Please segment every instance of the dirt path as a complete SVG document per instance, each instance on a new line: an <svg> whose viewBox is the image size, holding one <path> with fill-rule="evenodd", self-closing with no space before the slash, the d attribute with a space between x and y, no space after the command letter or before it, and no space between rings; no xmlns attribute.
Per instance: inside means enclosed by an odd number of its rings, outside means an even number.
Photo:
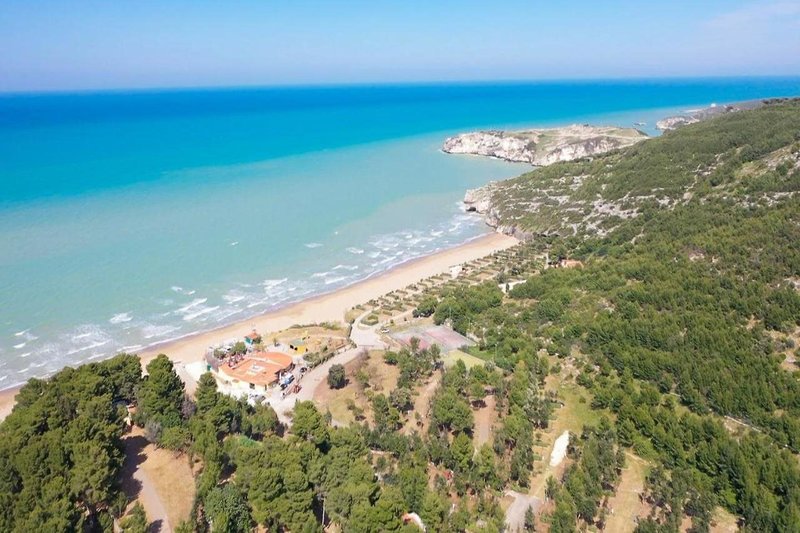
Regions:
<svg viewBox="0 0 800 533"><path fill-rule="evenodd" d="M173 531L172 526L169 521L166 508L160 498L153 482L141 466L147 458L144 450L148 443L138 428L123 439L125 454L121 477L123 490L129 499L139 501L142 505L151 524L149 531L165 533Z"/></svg>
<svg viewBox="0 0 800 533"><path fill-rule="evenodd" d="M407 435L416 430L423 435L427 431L430 417L428 416L430 401L441 382L442 372L436 371L429 379L428 383L421 388L420 393L414 400L414 405L412 413L418 413L421 418L421 425L417 426L416 421L416 417L412 414L409 418L405 431Z"/></svg>
<svg viewBox="0 0 800 533"><path fill-rule="evenodd" d="M268 401L276 412L281 422L288 425L292 421L286 413L292 410L297 402L312 400L316 389L327 379L328 371L333 364L340 364L345 365L354 359L363 352L364 348L352 348L336 355L324 363L308 371L298 383L301 385L301 390L297 393L288 395L284 398L280 398L280 391L275 391Z"/></svg>
<svg viewBox="0 0 800 533"><path fill-rule="evenodd" d="M529 506L533 508L534 513L537 513L543 503L542 499L527 494L523 494L515 491L507 490L505 494L515 499L506 511L506 522L509 531L523 531L525 514Z"/></svg>
<svg viewBox="0 0 800 533"><path fill-rule="evenodd" d="M496 401L494 395L489 395L484 399L485 405L478 410L475 414L475 426L476 428L474 440L474 446L479 447L490 440L494 420L498 419L495 410Z"/></svg>

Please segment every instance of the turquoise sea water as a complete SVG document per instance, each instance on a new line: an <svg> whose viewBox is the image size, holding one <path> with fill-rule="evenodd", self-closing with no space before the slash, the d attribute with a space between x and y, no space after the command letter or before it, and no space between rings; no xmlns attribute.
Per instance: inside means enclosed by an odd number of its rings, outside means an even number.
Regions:
<svg viewBox="0 0 800 533"><path fill-rule="evenodd" d="M358 281L410 259L467 241L488 231L479 218L462 212L459 202L465 189L521 173L528 167L486 159L442 154L438 149L447 135L474 128L548 126L580 122L627 125L642 121L650 134L656 120L674 112L718 102L800 94L800 79L761 79L352 87L18 95L0 96L0 389L72 365L218 326Z"/></svg>

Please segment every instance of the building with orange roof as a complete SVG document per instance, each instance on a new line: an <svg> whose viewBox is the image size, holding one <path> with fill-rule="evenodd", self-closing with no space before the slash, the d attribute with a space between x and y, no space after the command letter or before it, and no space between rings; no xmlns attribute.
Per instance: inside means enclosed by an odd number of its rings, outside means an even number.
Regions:
<svg viewBox="0 0 800 533"><path fill-rule="evenodd" d="M230 358L218 366L218 377L225 383L238 388L260 389L267 390L272 386L278 383L283 374L291 371L294 367L293 359L289 355L278 352L254 352L239 358Z"/></svg>
<svg viewBox="0 0 800 533"><path fill-rule="evenodd" d="M262 341L262 337L254 328L251 333L247 334L245 337L245 343L248 345L254 345L259 343Z"/></svg>

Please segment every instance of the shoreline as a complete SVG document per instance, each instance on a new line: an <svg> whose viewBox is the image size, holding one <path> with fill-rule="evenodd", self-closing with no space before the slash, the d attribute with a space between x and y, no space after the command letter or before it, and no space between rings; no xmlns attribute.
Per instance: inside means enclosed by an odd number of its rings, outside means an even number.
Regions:
<svg viewBox="0 0 800 533"><path fill-rule="evenodd" d="M518 239L499 233L490 233L456 246L405 262L379 274L334 291L309 298L266 313L227 325L147 347L138 353L143 367L160 353L166 353L173 363L190 363L201 359L207 347L228 338L243 336L254 328L266 335L288 328L293 325L326 322L343 321L345 313L353 307L435 275L447 272L451 266L473 260L510 247L518 243ZM15 398L22 385L0 390L0 420L4 419L12 410Z"/></svg>

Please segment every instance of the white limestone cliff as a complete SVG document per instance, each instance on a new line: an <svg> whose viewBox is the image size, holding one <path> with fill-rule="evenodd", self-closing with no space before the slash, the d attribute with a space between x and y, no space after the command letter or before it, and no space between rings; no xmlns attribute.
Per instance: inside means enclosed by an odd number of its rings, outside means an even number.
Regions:
<svg viewBox="0 0 800 533"><path fill-rule="evenodd" d="M647 138L646 134L632 128L600 127L584 125L573 125L561 128L541 129L508 132L495 130L465 133L446 139L442 148L444 152L455 154L469 154L493 157L515 162L529 163L536 166L543 166L559 162L585 158L628 146Z"/></svg>

